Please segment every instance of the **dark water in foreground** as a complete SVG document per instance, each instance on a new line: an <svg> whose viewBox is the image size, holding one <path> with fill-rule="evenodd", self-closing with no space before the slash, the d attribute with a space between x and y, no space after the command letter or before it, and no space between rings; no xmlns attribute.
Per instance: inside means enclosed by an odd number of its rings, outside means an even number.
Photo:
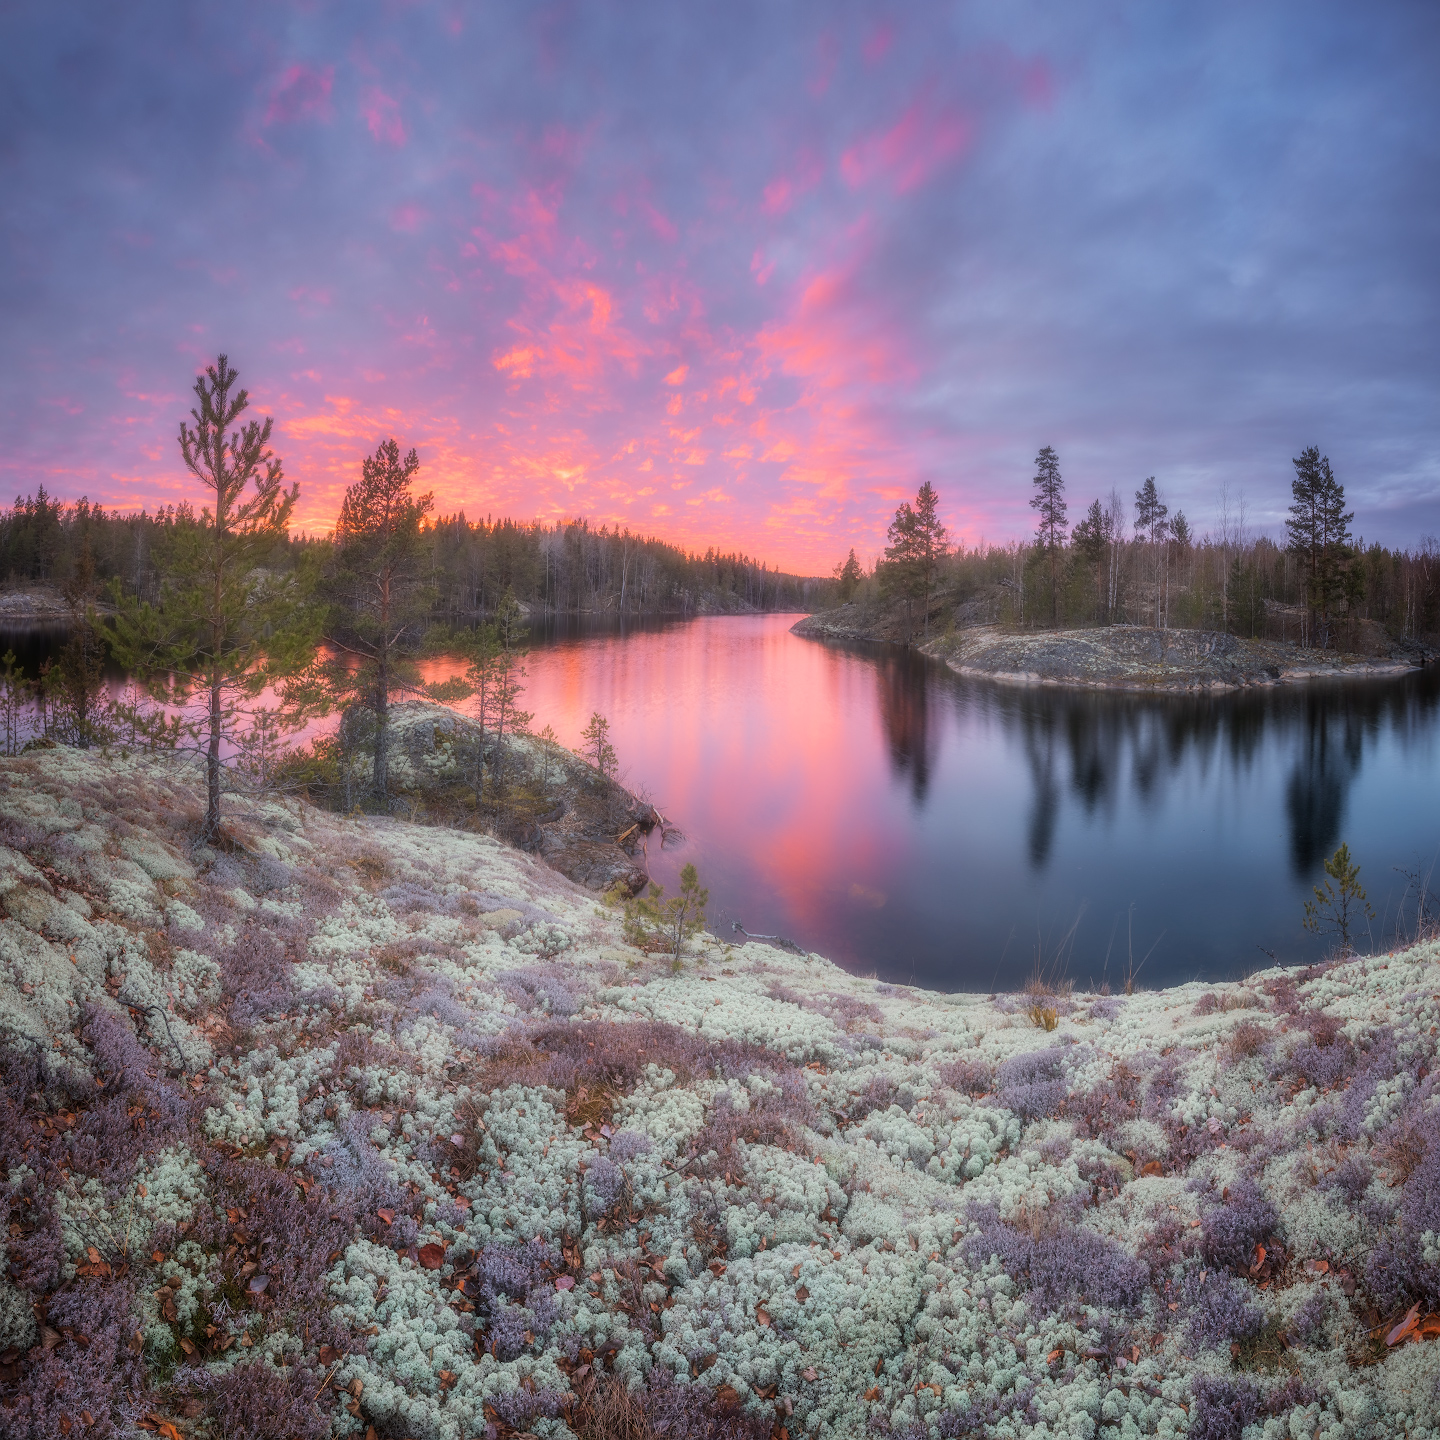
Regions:
<svg viewBox="0 0 1440 1440"><path fill-rule="evenodd" d="M606 714L630 785L643 789L687 832L684 845L651 854L651 873L671 887L681 864L694 859L711 893L711 928L728 935L733 918L755 932L782 933L860 973L943 989L1017 988L1040 963L1118 986L1132 955L1144 985L1234 976L1269 963L1263 946L1285 963L1318 957L1323 946L1300 928L1304 903L1327 855L1344 839L1358 859L1376 911L1375 941L1393 934L1407 883L1394 867L1427 872L1440 854L1440 669L1386 682L1321 683L1209 699L1157 698L993 685L964 679L900 649L835 646L789 635L794 616L701 619L634 633L578 635L542 643L531 653L526 705L573 745L593 709Z"/></svg>
<svg viewBox="0 0 1440 1440"><path fill-rule="evenodd" d="M843 647L791 636L795 615L663 621L636 628L535 633L522 705L574 747L593 710L609 718L624 777L684 830L680 844L650 847L650 872L673 891L680 866L693 859L711 893L710 928L728 936L734 919L755 933L782 934L863 974L940 989L1017 989L1039 968L1119 988L1132 959L1143 985L1232 977L1266 964L1316 959L1325 946L1300 928L1304 902L1337 844L1348 841L1375 909L1374 944L1414 925L1414 893L1398 870L1440 874L1440 666L1387 682L1320 683L1211 698L1154 698L973 682L893 646ZM5 636L33 669L56 635Z"/></svg>

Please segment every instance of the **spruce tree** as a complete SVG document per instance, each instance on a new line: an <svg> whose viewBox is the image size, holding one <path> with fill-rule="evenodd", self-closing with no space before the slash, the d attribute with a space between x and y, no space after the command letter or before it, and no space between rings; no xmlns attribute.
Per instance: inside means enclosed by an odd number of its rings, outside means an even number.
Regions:
<svg viewBox="0 0 1440 1440"><path fill-rule="evenodd" d="M1057 455L1051 446L1045 446L1036 458L1036 472L1032 482L1035 488L1029 504L1038 514L1037 541L1048 554L1052 609L1052 624L1058 626L1058 565L1067 525L1067 506L1064 497L1064 486Z"/></svg>
<svg viewBox="0 0 1440 1440"><path fill-rule="evenodd" d="M863 572L852 547L844 563L836 567L835 574L838 581L839 596L842 603L849 603L857 592L863 579Z"/></svg>
<svg viewBox="0 0 1440 1440"><path fill-rule="evenodd" d="M1104 575L1102 563L1105 557L1109 542L1107 518L1100 501L1096 498L1091 504L1084 518L1074 526L1071 537L1072 546L1092 571L1097 591L1097 607L1103 603Z"/></svg>
<svg viewBox="0 0 1440 1440"><path fill-rule="evenodd" d="M299 572L278 576L265 563L285 540L299 485L284 488L281 461L269 448L273 419L239 421L249 406L248 391L235 388L238 375L223 354L194 383L198 406L190 411L195 426L180 422L179 445L186 468L208 491L201 517L170 526L156 559L160 578L159 598L152 605L114 588L115 613L106 635L119 662L143 678L151 693L172 703L203 695L206 710L197 727L203 741L207 788L204 840L219 834L222 761L226 745L234 739L238 703L300 667L313 653L317 630Z"/></svg>

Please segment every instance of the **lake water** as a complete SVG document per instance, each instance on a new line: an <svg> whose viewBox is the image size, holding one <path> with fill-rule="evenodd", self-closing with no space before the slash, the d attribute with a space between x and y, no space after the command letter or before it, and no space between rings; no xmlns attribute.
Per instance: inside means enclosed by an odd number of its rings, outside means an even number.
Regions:
<svg viewBox="0 0 1440 1440"><path fill-rule="evenodd" d="M727 937L736 919L753 933L780 934L861 974L940 989L1018 989L1037 971L1120 988L1132 964L1142 985L1237 977L1262 965L1318 959L1326 944L1302 931L1303 906L1335 846L1348 841L1378 917L1360 945L1386 945L1415 922L1415 895L1399 871L1440 876L1440 666L1387 682L1320 683L1207 698L1153 698L970 681L897 646L840 646L790 635L796 615L711 618L533 635L523 706L573 748L594 710L608 718L625 782L651 799L684 833L677 845L649 844L650 873L672 891L683 863L694 860L710 893L709 926ZM32 672L56 635L8 636Z"/></svg>
<svg viewBox="0 0 1440 1440"><path fill-rule="evenodd" d="M1016 989L1039 967L1119 988L1133 959L1143 985L1235 977L1263 965L1318 958L1325 946L1302 930L1303 905L1326 857L1347 840L1375 909L1374 943L1390 943L1400 913L1413 926L1414 898L1396 868L1427 873L1440 854L1440 668L1385 682L1311 684L1209 698L1162 698L1004 685L964 679L901 648L827 644L790 635L795 616L704 618L622 634L579 634L539 643L531 653L525 705L573 746L593 710L608 717L627 784L643 791L686 833L682 845L650 850L651 874L672 889L681 864L693 859L711 893L711 928L727 935L734 919L753 932L783 935L860 973L942 989Z"/></svg>

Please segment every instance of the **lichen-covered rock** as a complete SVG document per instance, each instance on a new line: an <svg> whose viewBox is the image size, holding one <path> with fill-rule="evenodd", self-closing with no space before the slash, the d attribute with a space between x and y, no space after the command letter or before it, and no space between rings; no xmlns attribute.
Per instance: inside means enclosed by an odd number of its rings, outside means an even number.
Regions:
<svg viewBox="0 0 1440 1440"><path fill-rule="evenodd" d="M228 800L231 846L198 847L198 775L183 763L52 750L0 764L0 1219L0 1412L40 1433L119 1433L149 1412L221 1433L243 1413L303 1435L585 1436L622 1414L665 1434L857 1436L1436 1436L1440 1345L1420 1319L1440 1310L1439 943L1221 986L1071 999L1047 1033L1010 997L949 996L851 978L819 957L705 938L678 970L626 946L615 915L545 864L482 835L324 813L297 802Z"/></svg>

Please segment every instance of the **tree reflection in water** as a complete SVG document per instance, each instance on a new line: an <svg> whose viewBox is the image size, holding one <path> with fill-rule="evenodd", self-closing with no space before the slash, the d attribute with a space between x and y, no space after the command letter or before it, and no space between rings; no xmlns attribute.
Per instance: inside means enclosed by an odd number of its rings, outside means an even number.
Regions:
<svg viewBox="0 0 1440 1440"><path fill-rule="evenodd" d="M931 723L930 679L935 666L912 652L889 649L877 660L879 708L893 772L896 776L908 778L913 803L918 807L923 807L929 787L936 745Z"/></svg>
<svg viewBox="0 0 1440 1440"><path fill-rule="evenodd" d="M1374 742L1386 730L1405 733L1418 728L1433 714L1440 699L1440 675L1433 671L1409 684L1316 682L1307 686L1204 697L1147 697L1043 688L1000 692L995 707L1019 726L1031 775L1033 798L1028 834L1031 865L1043 871L1049 857L1060 812L1062 762L1068 762L1069 788L1088 815L1114 806L1128 770L1138 800L1157 803L1168 784L1192 766L1207 774L1216 755L1224 752L1239 772L1259 763L1266 748L1293 757L1285 794L1292 864L1297 877L1309 876L1340 842L1348 793L1361 767L1367 740Z"/></svg>

